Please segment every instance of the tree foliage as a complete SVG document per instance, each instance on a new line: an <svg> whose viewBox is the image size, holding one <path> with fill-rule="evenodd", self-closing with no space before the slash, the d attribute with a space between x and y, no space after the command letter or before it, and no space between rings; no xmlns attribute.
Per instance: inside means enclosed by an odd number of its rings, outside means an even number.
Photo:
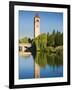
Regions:
<svg viewBox="0 0 72 90"><path fill-rule="evenodd" d="M53 31L50 35L49 32L47 34L45 33L39 35L38 37L34 38L33 42L34 41L36 45L36 47L39 51L41 48L41 50L46 48L46 47L50 46L55 47L64 45L63 44L63 33L57 31L56 33L54 29Z"/></svg>
<svg viewBox="0 0 72 90"><path fill-rule="evenodd" d="M63 33L57 31L56 33L54 29L52 34L47 34L47 40L48 46L53 46L54 47L63 45Z"/></svg>
<svg viewBox="0 0 72 90"><path fill-rule="evenodd" d="M22 37L19 41L19 43L32 43L32 39L25 37L23 39Z"/></svg>

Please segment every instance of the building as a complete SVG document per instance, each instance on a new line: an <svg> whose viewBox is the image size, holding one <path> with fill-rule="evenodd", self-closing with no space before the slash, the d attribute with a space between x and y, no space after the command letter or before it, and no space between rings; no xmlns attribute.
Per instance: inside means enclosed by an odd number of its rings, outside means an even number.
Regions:
<svg viewBox="0 0 72 90"><path fill-rule="evenodd" d="M38 14L34 17L34 37L38 37L36 36L40 35L40 18Z"/></svg>

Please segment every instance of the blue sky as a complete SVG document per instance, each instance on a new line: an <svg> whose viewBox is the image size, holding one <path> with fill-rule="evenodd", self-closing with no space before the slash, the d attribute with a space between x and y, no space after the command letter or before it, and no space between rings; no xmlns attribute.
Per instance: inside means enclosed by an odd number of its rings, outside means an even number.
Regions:
<svg viewBox="0 0 72 90"><path fill-rule="evenodd" d="M63 32L63 13L49 12L38 12L38 14L40 18L40 33L48 33L46 32L52 33L53 30L57 31L57 30L61 32ZM33 11L24 11L20 10L19 13L19 38L26 37L27 37L33 38L34 34L33 36L34 32L34 16L35 16L37 12Z"/></svg>

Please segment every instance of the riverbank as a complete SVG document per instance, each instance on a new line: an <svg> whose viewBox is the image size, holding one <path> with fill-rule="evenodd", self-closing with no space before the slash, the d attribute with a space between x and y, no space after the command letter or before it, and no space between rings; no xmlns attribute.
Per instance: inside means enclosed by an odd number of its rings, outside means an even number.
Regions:
<svg viewBox="0 0 72 90"><path fill-rule="evenodd" d="M55 47L49 46L50 47L46 47L46 51L48 51L48 50L52 52L53 53L54 53L59 50L63 50L63 46L59 46Z"/></svg>
<svg viewBox="0 0 72 90"><path fill-rule="evenodd" d="M21 56L26 56L24 57L29 56L31 55L31 52L24 52L23 51L19 52L20 57Z"/></svg>
<svg viewBox="0 0 72 90"><path fill-rule="evenodd" d="M41 49L36 50L36 52L42 52L50 54L48 55L54 54L58 54L56 55L60 56L58 55L63 56L63 46L51 47L53 46L48 46L48 47Z"/></svg>

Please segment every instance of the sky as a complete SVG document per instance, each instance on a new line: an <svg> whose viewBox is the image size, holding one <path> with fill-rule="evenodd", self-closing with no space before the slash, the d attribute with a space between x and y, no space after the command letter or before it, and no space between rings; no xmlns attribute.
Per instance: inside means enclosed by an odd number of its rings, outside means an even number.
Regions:
<svg viewBox="0 0 72 90"><path fill-rule="evenodd" d="M63 32L63 13L57 12L42 12L28 11L24 11L20 10L19 13L19 39L23 37L28 37L33 38L34 37L33 33L34 35L34 17L38 12L38 14L40 18L40 33L48 33L46 32L52 33L54 29L56 32L58 29L59 32Z"/></svg>

